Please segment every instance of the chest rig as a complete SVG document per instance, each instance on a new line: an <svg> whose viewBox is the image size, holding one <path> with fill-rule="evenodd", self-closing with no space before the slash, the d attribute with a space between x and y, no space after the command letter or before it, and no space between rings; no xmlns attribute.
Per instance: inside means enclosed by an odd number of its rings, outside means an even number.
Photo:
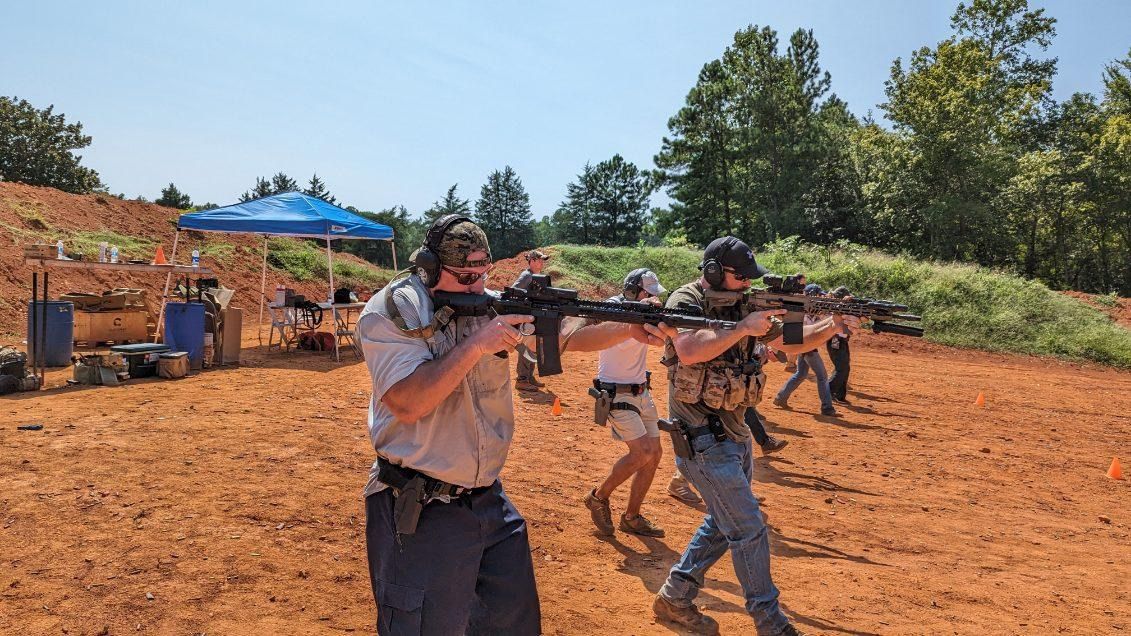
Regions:
<svg viewBox="0 0 1131 636"><path fill-rule="evenodd" d="M760 401L766 378L762 368L765 348L757 338L744 337L716 359L700 363L686 364L680 361L671 342L667 344L662 362L667 367L674 399L690 404L701 404L710 409L730 411L743 407L754 406ZM705 290L705 314L712 319L741 321L749 312L745 304L738 302L742 295L737 292L720 292Z"/></svg>

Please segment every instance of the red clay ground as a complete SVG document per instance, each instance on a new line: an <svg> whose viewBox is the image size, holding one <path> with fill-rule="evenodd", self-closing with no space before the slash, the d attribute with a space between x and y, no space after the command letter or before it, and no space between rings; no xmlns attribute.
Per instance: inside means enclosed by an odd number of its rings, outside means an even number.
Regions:
<svg viewBox="0 0 1131 636"><path fill-rule="evenodd" d="M116 388L67 388L3 398L0 407L0 631L7 634L329 634L372 631L374 613L365 564L361 492L372 457L364 424L369 379L361 363L333 364L323 353L264 354L248 333L243 367L213 370L181 381L141 380ZM1129 483L1104 476L1113 454L1131 465L1131 373L1037 359L957 351L929 345L903 346L890 336L859 339L853 359L853 404L840 419L820 421L812 383L800 387L791 413L765 405L765 415L790 447L757 463L755 490L763 496L772 534L773 570L787 612L810 634L1106 634L1131 629ZM669 533L663 540L597 539L579 499L623 449L591 422L591 400L583 393L595 366L595 354L566 355L567 374L547 379L551 393L515 397L520 425L504 477L506 488L529 521L547 634L671 634L650 618L650 600L702 516L662 493L670 468L670 448L645 510ZM753 633L728 556L712 572L700 600L728 634ZM551 394L562 397L565 415L549 416ZM43 422L43 432L17 431L17 424ZM970 404L980 389L988 400L984 411ZM770 371L772 389L785 380L777 366Z"/></svg>

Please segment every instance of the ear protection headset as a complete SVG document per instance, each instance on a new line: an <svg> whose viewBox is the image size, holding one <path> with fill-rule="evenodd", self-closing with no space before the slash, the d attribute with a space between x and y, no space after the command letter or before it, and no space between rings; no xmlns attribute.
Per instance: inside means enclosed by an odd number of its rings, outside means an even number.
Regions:
<svg viewBox="0 0 1131 636"><path fill-rule="evenodd" d="M704 261L700 263L699 268L702 272L704 280L714 289L720 289L724 283L724 275L722 263L717 260L718 256L727 253L731 247L739 241L736 238L728 236L719 246L715 254L708 258L705 257Z"/></svg>
<svg viewBox="0 0 1131 636"><path fill-rule="evenodd" d="M644 290L642 286L643 279L643 275L648 271L647 268L639 268L632 271L626 278L623 290L625 298L629 300L637 300Z"/></svg>
<svg viewBox="0 0 1131 636"><path fill-rule="evenodd" d="M439 244L450 227L460 222L471 221L469 217L457 214L449 214L437 219L430 228L421 247L417 252L414 264L420 274L423 283L429 288L433 288L439 282L442 265L440 258L437 252Z"/></svg>

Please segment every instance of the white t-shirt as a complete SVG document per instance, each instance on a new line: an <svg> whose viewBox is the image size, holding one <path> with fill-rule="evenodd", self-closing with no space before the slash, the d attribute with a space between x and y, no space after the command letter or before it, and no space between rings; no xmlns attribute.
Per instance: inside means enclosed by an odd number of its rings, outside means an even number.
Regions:
<svg viewBox="0 0 1131 636"><path fill-rule="evenodd" d="M599 355L598 374L598 379L604 382L620 384L643 384L646 379L648 345L630 338L614 346L601 351ZM620 296L616 296L607 300L619 302L625 300Z"/></svg>

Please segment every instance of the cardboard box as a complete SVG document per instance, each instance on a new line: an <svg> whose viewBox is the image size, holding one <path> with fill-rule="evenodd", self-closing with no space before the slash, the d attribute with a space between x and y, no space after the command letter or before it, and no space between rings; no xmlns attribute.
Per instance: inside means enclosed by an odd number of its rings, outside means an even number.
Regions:
<svg viewBox="0 0 1131 636"><path fill-rule="evenodd" d="M74 341L90 343L113 341L120 343L130 341L143 341L147 339L147 312L143 310L127 310L117 311L105 311L93 312L75 311Z"/></svg>

